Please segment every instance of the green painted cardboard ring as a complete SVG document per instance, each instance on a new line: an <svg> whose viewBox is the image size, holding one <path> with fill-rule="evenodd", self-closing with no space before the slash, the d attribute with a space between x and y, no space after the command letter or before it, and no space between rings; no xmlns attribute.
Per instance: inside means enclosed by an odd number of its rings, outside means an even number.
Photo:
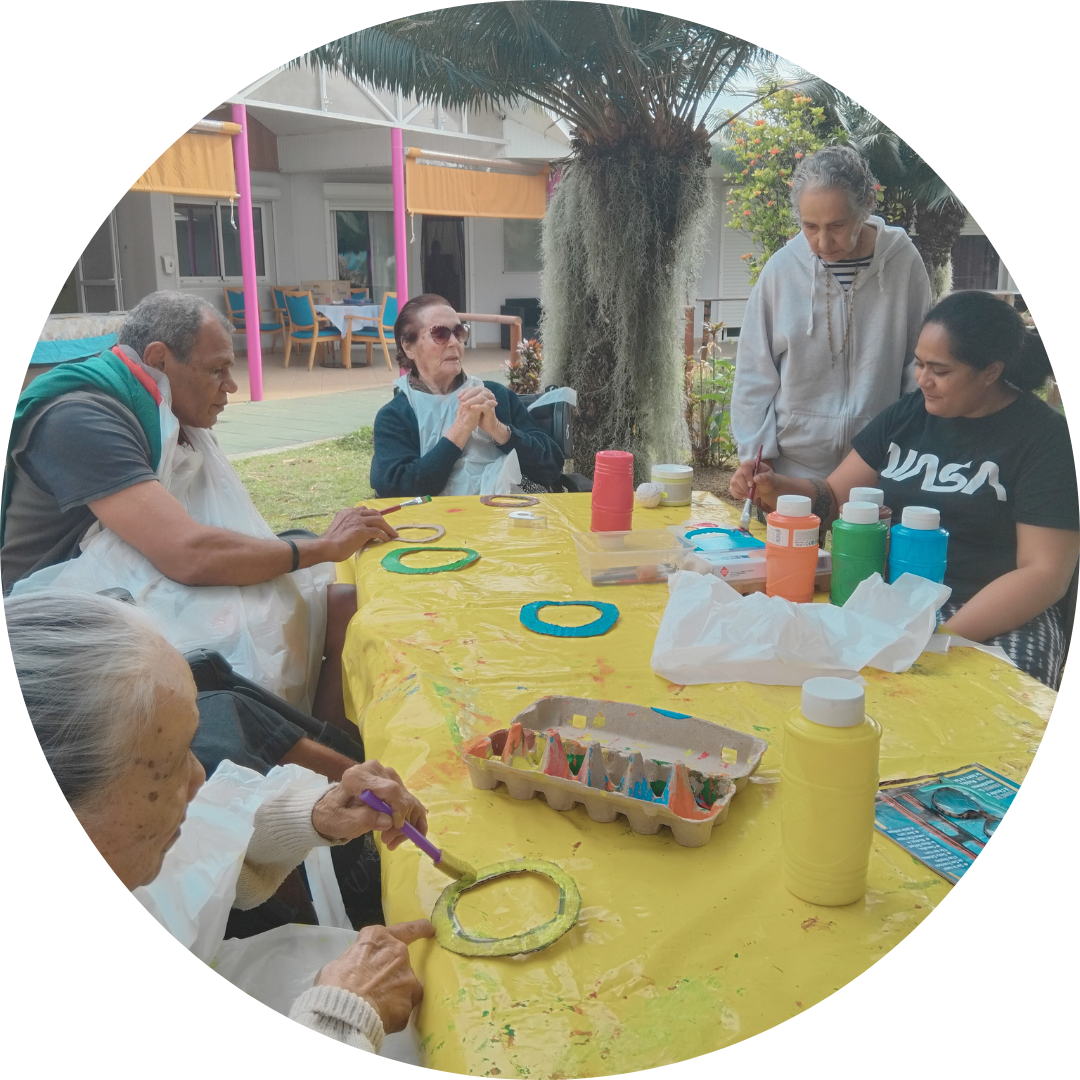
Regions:
<svg viewBox="0 0 1080 1080"><path fill-rule="evenodd" d="M526 858L493 864L480 870L475 879L465 879L453 882L439 896L431 917L439 944L448 950L465 956L486 957L515 955L533 952L548 947L575 925L580 914L581 898L576 884L567 872L555 864L543 860ZM558 908L552 920L519 934L504 938L476 937L465 931L456 917L456 904L465 892L478 885L504 875L525 872L540 874L552 880L559 888Z"/></svg>
<svg viewBox="0 0 1080 1080"><path fill-rule="evenodd" d="M471 549L462 547L431 547L422 549L416 548L397 548L387 553L381 561L381 565L388 571L401 574L430 574L456 570L467 566L479 559L479 553ZM464 552L464 557L443 565L431 567L407 566L401 562L402 555L417 554L436 551L447 552Z"/></svg>

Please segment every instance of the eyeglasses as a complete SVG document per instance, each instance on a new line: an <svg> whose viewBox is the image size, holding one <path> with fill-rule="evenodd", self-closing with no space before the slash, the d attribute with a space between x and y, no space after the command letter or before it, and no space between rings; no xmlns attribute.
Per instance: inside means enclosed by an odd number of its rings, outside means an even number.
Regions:
<svg viewBox="0 0 1080 1080"><path fill-rule="evenodd" d="M466 323L460 323L452 327L442 325L430 327L429 332L433 340L440 345L447 345L452 334L458 342L464 344L468 339L470 332L470 326Z"/></svg>

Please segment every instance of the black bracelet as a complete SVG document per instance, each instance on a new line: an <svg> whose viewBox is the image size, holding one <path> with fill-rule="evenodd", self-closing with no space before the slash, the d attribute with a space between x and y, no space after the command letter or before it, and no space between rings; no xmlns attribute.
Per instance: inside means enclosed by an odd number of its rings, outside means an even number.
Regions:
<svg viewBox="0 0 1080 1080"><path fill-rule="evenodd" d="M297 544L291 539L285 538L281 538L292 548L292 565L289 573L295 572L299 568L300 558L300 553Z"/></svg>

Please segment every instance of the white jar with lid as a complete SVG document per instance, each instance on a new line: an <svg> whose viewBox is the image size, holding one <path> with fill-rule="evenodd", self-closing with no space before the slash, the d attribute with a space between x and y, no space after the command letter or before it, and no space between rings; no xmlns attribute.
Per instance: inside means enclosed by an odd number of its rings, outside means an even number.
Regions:
<svg viewBox="0 0 1080 1080"><path fill-rule="evenodd" d="M692 466L673 464L657 464L652 467L651 481L662 486L661 505L689 505L692 499L693 471Z"/></svg>

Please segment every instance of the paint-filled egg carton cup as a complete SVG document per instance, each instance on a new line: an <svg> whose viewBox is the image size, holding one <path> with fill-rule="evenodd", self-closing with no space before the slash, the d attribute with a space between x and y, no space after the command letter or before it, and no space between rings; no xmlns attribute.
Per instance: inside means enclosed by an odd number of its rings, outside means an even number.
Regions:
<svg viewBox="0 0 1080 1080"><path fill-rule="evenodd" d="M725 821L732 798L756 770L768 745L764 740L696 717L638 705L563 696L542 698L516 716L510 726L476 740L464 750L473 786L488 791L503 783L513 798L527 801L541 792L551 808L565 812L581 802L592 820L610 823L623 814L635 832L655 835L663 824L669 827L677 844L691 848L707 844L714 825Z"/></svg>

